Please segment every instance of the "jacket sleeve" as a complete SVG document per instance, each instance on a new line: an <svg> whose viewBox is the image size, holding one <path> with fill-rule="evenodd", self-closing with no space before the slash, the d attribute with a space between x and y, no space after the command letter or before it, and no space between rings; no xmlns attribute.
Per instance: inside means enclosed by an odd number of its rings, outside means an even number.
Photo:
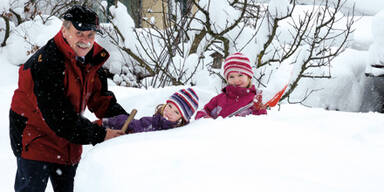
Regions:
<svg viewBox="0 0 384 192"><path fill-rule="evenodd" d="M88 103L88 107L91 112L94 112L97 117L101 119L102 118L106 118L116 116L122 114L130 115L123 109L123 107L119 104L117 102L115 96L112 92L108 90L107 78L105 73L102 69L98 69L97 74L96 81L94 81L95 85L95 89Z"/></svg>
<svg viewBox="0 0 384 192"><path fill-rule="evenodd" d="M164 130L169 129L175 127L176 123L169 121L162 117L160 114L157 113L151 117L143 117L138 120L132 120L132 121L128 126L128 133L132 133L147 132L151 131Z"/></svg>
<svg viewBox="0 0 384 192"><path fill-rule="evenodd" d="M73 143L82 144L94 144L102 142L104 139L107 131L102 127L89 121L88 119L79 114L74 111L73 106L65 94L64 81L65 75L64 77L65 66L63 57L59 57L58 53L51 50L46 50L49 56L42 55L42 62L34 62L31 67L31 72L34 84L34 93L36 97L38 107L41 112L43 119L47 124L58 136L66 139Z"/></svg>
<svg viewBox="0 0 384 192"><path fill-rule="evenodd" d="M215 96L204 106L203 110L198 111L195 117L196 120L202 118L217 118L217 116L216 114L212 114L214 108L217 107L217 97L219 96Z"/></svg>
<svg viewBox="0 0 384 192"><path fill-rule="evenodd" d="M204 109L199 111L198 111L195 117L195 120L197 120L201 118L209 118L210 117Z"/></svg>
<svg viewBox="0 0 384 192"><path fill-rule="evenodd" d="M253 108L252 113L254 115L260 115L267 114L267 110L265 109L257 109Z"/></svg>

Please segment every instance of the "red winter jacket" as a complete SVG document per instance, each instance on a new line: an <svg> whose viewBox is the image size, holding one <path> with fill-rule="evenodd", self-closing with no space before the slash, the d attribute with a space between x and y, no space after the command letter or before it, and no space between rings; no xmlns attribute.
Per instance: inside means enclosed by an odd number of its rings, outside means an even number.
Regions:
<svg viewBox="0 0 384 192"><path fill-rule="evenodd" d="M253 100L257 92L254 85L250 88L246 88L231 86L229 85L222 89L222 93L221 93L213 98L205 105L203 110L198 111L195 117L197 119L204 117L209 117L215 119L220 116L224 118L234 116L245 116L250 114L259 115L268 113L265 109L256 109L253 105Z"/></svg>
<svg viewBox="0 0 384 192"><path fill-rule="evenodd" d="M91 51L86 55L84 64L77 61L75 54L63 37L60 31L53 39L49 40L47 44L36 52L27 62L20 67L18 86L13 95L10 113L10 129L11 145L15 155L28 159L68 165L78 163L82 152L82 144L95 144L103 141L106 134L105 128L94 124L82 116L82 113L88 105L89 110L95 113L98 118L109 117L121 114L127 114L123 108L117 103L113 93L108 91L106 76L101 67L109 56L108 52L95 43Z"/></svg>

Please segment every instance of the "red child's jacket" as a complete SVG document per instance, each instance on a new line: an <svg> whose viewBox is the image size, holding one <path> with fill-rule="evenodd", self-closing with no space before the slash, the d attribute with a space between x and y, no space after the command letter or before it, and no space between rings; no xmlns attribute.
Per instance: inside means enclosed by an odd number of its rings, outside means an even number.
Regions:
<svg viewBox="0 0 384 192"><path fill-rule="evenodd" d="M267 114L266 109L258 109L254 106L253 102L257 91L254 85L250 88L244 88L229 85L222 89L222 93L221 93L210 100L204 107L204 109L197 112L195 119L198 119L204 117L210 117L215 119L220 116L224 118L234 116L245 116L250 114L259 115L263 114Z"/></svg>

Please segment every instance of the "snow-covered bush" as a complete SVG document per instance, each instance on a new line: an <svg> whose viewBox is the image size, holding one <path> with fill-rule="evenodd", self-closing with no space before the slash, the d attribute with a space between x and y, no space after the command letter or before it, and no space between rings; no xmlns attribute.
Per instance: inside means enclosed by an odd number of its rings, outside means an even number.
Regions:
<svg viewBox="0 0 384 192"><path fill-rule="evenodd" d="M366 69L366 71L367 75L374 76L384 76L384 46L383 48L384 38L383 36L384 32L384 26L381 24L384 18L384 10L382 10L375 15L372 20L372 29L371 27L373 38L376 40L370 45L369 50L369 64Z"/></svg>
<svg viewBox="0 0 384 192"><path fill-rule="evenodd" d="M211 78L216 84L211 86L217 89L222 85L220 71L211 67L215 59L211 56L218 53L225 57L234 52L242 52L250 58L254 68L256 85L267 92L276 92L270 89L273 79L274 73L282 73L278 70L282 65L286 74L285 85L289 81L290 85L283 98L288 97L298 85L303 78L328 78L332 76L329 71L330 61L344 50L347 44L354 18L347 12L341 12L343 1L326 1L321 5L296 5L296 1L280 0L274 0L264 3L254 0L235 1L209 0L191 1L195 11L187 15L181 13L178 2L172 1L173 9L172 14L164 11L165 25L161 28L153 25L154 21L149 22L151 29L136 29L124 5L120 3L110 7L108 18L111 24L106 27L109 40L116 48L120 55L119 62L108 63L108 68L122 78L115 78L120 85L124 80L129 80L124 84L142 87L163 87L169 85L197 85L208 82ZM104 6L105 14L108 7ZM199 71L207 71L210 73L203 73ZM207 79L207 81L202 81L198 79ZM211 76L199 76L202 74Z"/></svg>

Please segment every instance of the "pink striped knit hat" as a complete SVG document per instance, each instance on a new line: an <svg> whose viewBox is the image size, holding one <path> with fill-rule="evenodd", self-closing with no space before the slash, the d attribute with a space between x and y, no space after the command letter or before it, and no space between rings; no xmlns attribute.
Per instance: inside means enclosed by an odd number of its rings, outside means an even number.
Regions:
<svg viewBox="0 0 384 192"><path fill-rule="evenodd" d="M224 69L224 76L227 80L228 79L228 75L232 72L238 72L246 75L252 78L253 74L254 74L250 65L250 61L248 57L239 52L233 54L228 56L225 60Z"/></svg>

